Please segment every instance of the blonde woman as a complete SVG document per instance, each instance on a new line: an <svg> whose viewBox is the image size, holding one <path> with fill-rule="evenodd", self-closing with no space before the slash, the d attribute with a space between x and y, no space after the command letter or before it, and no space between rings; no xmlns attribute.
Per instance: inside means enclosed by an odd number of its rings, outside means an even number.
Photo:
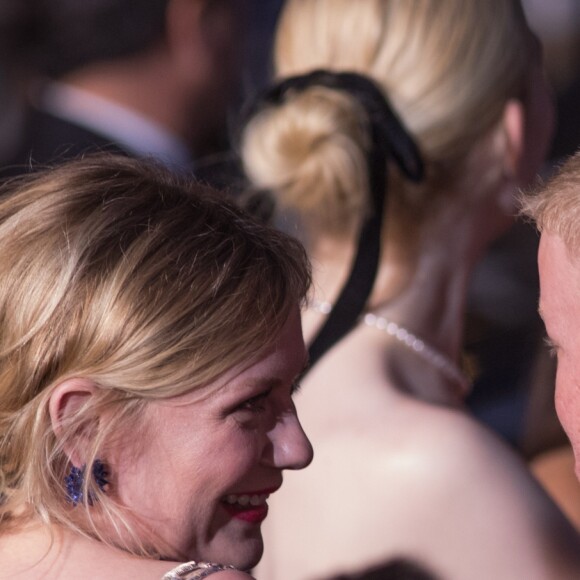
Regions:
<svg viewBox="0 0 580 580"><path fill-rule="evenodd" d="M542 75L540 49L516 0L476 2L450 0L288 0L277 33L275 60L277 80L256 106L242 136L241 151L246 172L257 188L273 191L283 218L297 219L314 265L314 292L303 317L306 338L316 356L323 354L307 376L297 405L316 450L316 459L301 478L289 476L265 528L268 550L257 572L270 580L313 580L375 568L396 558L415 561L442 578L452 580L549 580L580 578L580 546L574 530L537 485L521 461L494 436L465 413L462 403L470 384L459 366L466 290L470 272L485 249L512 222L515 189L531 181L543 157L552 125L552 104ZM352 274L366 258L359 245L376 219L383 219L376 275L362 312L345 336L346 324L319 348L321 335L337 321L337 302L350 317L353 309L343 301L344 290L373 273L372 265ZM378 192L376 170L387 166L387 178ZM383 110L376 108L376 90L383 94ZM423 176L414 153L413 140L422 160Z"/></svg>
<svg viewBox="0 0 580 580"><path fill-rule="evenodd" d="M95 157L10 184L0 202L0 416L0 578L122 580L198 579L243 580L262 554L261 524L268 512L267 498L282 485L282 469L301 469L311 461L312 449L298 422L291 397L307 359L300 325L299 306L310 282L306 254L296 242L253 221L210 190L177 181L162 171L125 158Z"/></svg>

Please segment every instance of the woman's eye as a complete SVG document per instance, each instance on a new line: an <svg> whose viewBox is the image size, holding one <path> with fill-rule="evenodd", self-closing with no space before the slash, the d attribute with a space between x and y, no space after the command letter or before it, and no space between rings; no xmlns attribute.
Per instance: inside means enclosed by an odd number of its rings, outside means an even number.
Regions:
<svg viewBox="0 0 580 580"><path fill-rule="evenodd" d="M259 413L265 411L266 407L266 401L271 391L269 390L248 399L238 406L237 410L243 410L250 411L255 413Z"/></svg>

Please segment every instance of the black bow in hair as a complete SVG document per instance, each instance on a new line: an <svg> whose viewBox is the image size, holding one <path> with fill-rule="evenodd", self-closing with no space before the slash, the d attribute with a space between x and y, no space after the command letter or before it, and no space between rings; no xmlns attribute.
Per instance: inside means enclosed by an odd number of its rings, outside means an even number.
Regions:
<svg viewBox="0 0 580 580"><path fill-rule="evenodd" d="M373 287L379 264L381 245L381 234L387 185L386 172L388 159L392 158L405 176L415 183L424 179L424 165L418 148L395 113L382 89L370 78L359 73L318 70L306 74L286 78L262 92L246 111L244 119L248 120L265 107L281 105L289 94L303 91L313 86L319 86L346 92L357 100L366 112L371 132L371 147L367 155L369 186L372 210L362 225L358 240L357 252L347 280L330 314L309 348L310 368L337 342L353 328L363 310Z"/></svg>

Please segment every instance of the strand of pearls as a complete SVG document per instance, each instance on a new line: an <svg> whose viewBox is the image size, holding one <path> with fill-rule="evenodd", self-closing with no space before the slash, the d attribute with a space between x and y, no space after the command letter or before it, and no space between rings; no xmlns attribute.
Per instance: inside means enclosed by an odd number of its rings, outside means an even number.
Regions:
<svg viewBox="0 0 580 580"><path fill-rule="evenodd" d="M366 326L374 328L389 335L410 349L427 362L436 368L451 382L457 386L463 397L470 391L471 382L465 373L452 360L437 349L402 326L384 317L369 312L363 316L362 321ZM332 310L332 303L325 301L314 301L309 304L309 308L327 316Z"/></svg>

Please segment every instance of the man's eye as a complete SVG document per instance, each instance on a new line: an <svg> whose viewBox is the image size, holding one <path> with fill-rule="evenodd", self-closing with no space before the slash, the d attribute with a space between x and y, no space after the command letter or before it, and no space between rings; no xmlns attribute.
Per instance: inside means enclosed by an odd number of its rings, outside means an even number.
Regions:
<svg viewBox="0 0 580 580"><path fill-rule="evenodd" d="M548 349L550 357L557 357L558 352L558 348L556 344L549 338L545 336L544 341L544 342Z"/></svg>

